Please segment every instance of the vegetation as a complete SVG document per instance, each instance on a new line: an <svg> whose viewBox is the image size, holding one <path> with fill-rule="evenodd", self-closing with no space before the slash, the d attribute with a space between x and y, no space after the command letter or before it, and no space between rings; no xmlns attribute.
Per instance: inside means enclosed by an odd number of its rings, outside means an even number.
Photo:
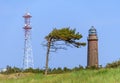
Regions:
<svg viewBox="0 0 120 83"><path fill-rule="evenodd" d="M83 68L83 67L79 65L79 66L72 69L67 68L67 67L62 68L58 67L60 68L49 69L49 72L48 70L49 75L46 76L43 74L44 70L40 69L34 69L30 68L25 70L20 69L16 67L13 67L7 66L7 71L1 73L0 76L0 83L97 83L95 82L100 83L120 83L120 74L119 76L120 70L119 63L120 61L117 61L107 64L105 68L99 68L97 69L93 67L91 68ZM117 63L117 67L116 65Z"/></svg>
<svg viewBox="0 0 120 83"><path fill-rule="evenodd" d="M111 63L108 63L106 66L106 68L115 68L120 67L120 60L116 61L115 61Z"/></svg>
<svg viewBox="0 0 120 83"><path fill-rule="evenodd" d="M44 73L44 69L38 69L40 68L35 69L29 68L24 70L16 67L7 66L6 70L7 68L7 70L0 73L6 75L18 73L38 73L43 74ZM68 67L60 68L61 67L50 69L49 67L48 72L50 74L58 74L70 72L75 71L77 71L81 69L85 69L83 67L79 65L79 66L72 69L66 68Z"/></svg>
<svg viewBox="0 0 120 83"><path fill-rule="evenodd" d="M82 36L78 31L77 34L75 29L71 29L67 27L68 28L56 29L57 28L53 29L53 31L48 34L45 38L47 41L47 46L46 44L47 47L46 60L45 75L47 75L48 69L48 65L49 55L50 49L54 49L54 51L58 50L59 49L65 49L65 47L61 47L61 45L71 46L71 45L78 48L81 46L85 46L86 44L87 43L78 42L77 40L81 39L82 37ZM59 42L61 41L65 42L63 43Z"/></svg>
<svg viewBox="0 0 120 83"><path fill-rule="evenodd" d="M120 74L120 69L118 68L103 69L105 68L97 70L86 69L82 69L77 71L67 72L69 73L57 74L52 74L45 76L44 74L36 73L35 74L31 73L21 73L21 75L17 77L16 78L16 74L4 75L0 75L0 83L120 83L120 77L119 72Z"/></svg>
<svg viewBox="0 0 120 83"><path fill-rule="evenodd" d="M103 67L101 66L98 68L97 68L94 66L92 66L88 68L89 67L84 68L84 67L80 65L78 66L77 66L71 69L66 67L62 68L61 67L50 69L49 67L48 72L48 74L61 74L71 72L83 70L98 70L103 69ZM45 70L43 69L38 69L40 68L35 69L29 68L24 70L16 67L7 66L6 68L7 70L6 71L2 71L1 74L5 74L5 75L17 73L38 73L43 74ZM120 60L116 61L115 61L111 63L108 63L104 68L105 69L116 68L120 68Z"/></svg>

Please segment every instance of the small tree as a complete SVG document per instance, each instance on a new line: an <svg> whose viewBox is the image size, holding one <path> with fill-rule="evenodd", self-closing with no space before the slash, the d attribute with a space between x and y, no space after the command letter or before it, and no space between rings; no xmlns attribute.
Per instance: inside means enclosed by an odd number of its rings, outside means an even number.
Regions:
<svg viewBox="0 0 120 83"><path fill-rule="evenodd" d="M66 48L61 45L72 46L79 48L81 46L85 46L86 44L87 43L82 43L76 40L78 40L82 38L82 36L78 31L76 34L76 29L71 29L67 27L68 28L56 29L57 28L53 29L53 31L48 34L45 38L47 41L47 46L46 44L47 47L46 60L45 75L47 75L48 69L49 54L52 48L53 49L55 50L53 51L57 51L59 49L64 49ZM59 42L59 41L63 41L64 43ZM60 43L57 43L58 42Z"/></svg>

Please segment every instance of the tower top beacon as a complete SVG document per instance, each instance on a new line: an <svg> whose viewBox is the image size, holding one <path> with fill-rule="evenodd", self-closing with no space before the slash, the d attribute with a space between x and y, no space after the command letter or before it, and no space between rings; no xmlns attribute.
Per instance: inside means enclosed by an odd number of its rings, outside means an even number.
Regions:
<svg viewBox="0 0 120 83"><path fill-rule="evenodd" d="M32 17L29 12L26 12L24 16L22 17L27 18L31 18Z"/></svg>
<svg viewBox="0 0 120 83"><path fill-rule="evenodd" d="M91 26L91 28L89 30L89 35L97 35L97 32L95 28L93 27L95 26Z"/></svg>

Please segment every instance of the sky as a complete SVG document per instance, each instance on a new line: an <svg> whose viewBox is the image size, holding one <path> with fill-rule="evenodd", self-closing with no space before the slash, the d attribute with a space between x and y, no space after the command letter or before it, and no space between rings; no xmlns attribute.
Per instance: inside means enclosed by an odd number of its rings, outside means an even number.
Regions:
<svg viewBox="0 0 120 83"><path fill-rule="evenodd" d="M32 16L31 20L32 32L32 45L34 64L35 68L45 68L46 50L47 49L41 45L46 41L44 37L48 35L53 29L53 28L57 28L59 29L65 27L69 27L73 29L76 28L76 31L81 33L83 36L83 38L79 40L82 42L86 42L87 43L88 31L91 27L92 26L93 26L97 29L99 50L99 65L105 66L108 63L110 63L114 61L119 60L120 56L120 52L119 47L120 39L119 35L120 31L120 0L0 0L0 57L0 68L4 68L8 65L17 67L21 68L23 67L24 45L24 29L23 31L24 23L24 18L22 17L25 13L29 11ZM67 50L58 50L58 51L54 53L50 53L49 62L49 67L51 68L64 67L73 68L73 67L81 65L85 67L87 64L87 45L85 47L77 48L72 48L68 47Z"/></svg>

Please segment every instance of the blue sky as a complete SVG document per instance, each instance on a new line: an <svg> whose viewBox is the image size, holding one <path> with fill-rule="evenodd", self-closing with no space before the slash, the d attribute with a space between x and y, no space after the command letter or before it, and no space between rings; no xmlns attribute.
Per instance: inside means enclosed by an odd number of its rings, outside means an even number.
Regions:
<svg viewBox="0 0 120 83"><path fill-rule="evenodd" d="M91 26L93 26L97 29L99 41L99 64L104 66L108 63L118 60L119 60L120 56L120 52L119 47L120 40L119 36L120 32L120 1L118 0L8 0L1 0L0 3L0 54L1 58L0 59L0 68L2 68L6 67L6 65L14 66L22 68L23 61L24 43L24 29L23 31L24 24L24 20L22 16L28 11L31 13L32 17L31 21L32 31L32 41L34 61L35 68L44 68L45 64L46 49L41 44L45 41L44 37L56 27L56 28L69 27L74 28L83 35L83 39L79 40L87 43L88 31L89 30ZM53 68L56 67L67 67L72 68L79 65L86 66L87 64L87 45L86 47L76 48L69 48L68 46L68 50L60 50L55 53L50 53L49 67Z"/></svg>

